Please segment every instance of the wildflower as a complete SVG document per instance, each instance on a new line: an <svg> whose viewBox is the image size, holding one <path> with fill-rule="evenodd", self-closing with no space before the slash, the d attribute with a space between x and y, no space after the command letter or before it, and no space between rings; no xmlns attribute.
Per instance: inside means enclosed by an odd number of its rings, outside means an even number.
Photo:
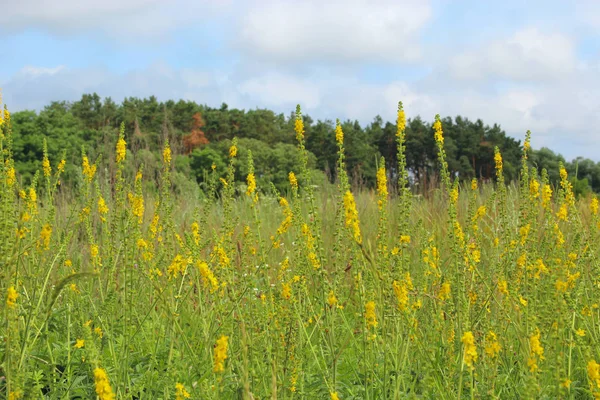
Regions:
<svg viewBox="0 0 600 400"><path fill-rule="evenodd" d="M367 327L376 327L378 324L375 310L376 306L375 302L374 301L370 301L365 304L365 312L364 316L366 321Z"/></svg>
<svg viewBox="0 0 600 400"><path fill-rule="evenodd" d="M438 298L443 301L448 299L450 297L451 293L451 287L450 283L446 282L441 285L440 290L438 294Z"/></svg>
<svg viewBox="0 0 600 400"><path fill-rule="evenodd" d="M85 343L86 342L82 339L77 339L75 344L74 347L78 349L80 349L84 347Z"/></svg>
<svg viewBox="0 0 600 400"><path fill-rule="evenodd" d="M59 174L63 172L65 168L66 162L63 158L59 163L57 167L57 171Z"/></svg>
<svg viewBox="0 0 600 400"><path fill-rule="evenodd" d="M345 194L343 199L346 221L346 226L352 229L353 233L354 239L358 244L362 243L362 239L356 205L352 192L349 189Z"/></svg>
<svg viewBox="0 0 600 400"><path fill-rule="evenodd" d="M499 291L505 295L509 296L508 295L509 293L508 290L508 284L506 280L504 279L499 279L497 284L498 288Z"/></svg>
<svg viewBox="0 0 600 400"><path fill-rule="evenodd" d="M478 182L476 178L472 178L471 183L471 189L474 191L478 189Z"/></svg>
<svg viewBox="0 0 600 400"><path fill-rule="evenodd" d="M178 277L176 276L183 273L187 265L187 260L186 260L179 254L178 253L172 261L167 270L168 273L170 278L173 277Z"/></svg>
<svg viewBox="0 0 600 400"><path fill-rule="evenodd" d="M80 291L75 283L71 283L69 286L71 291L72 291L77 294L81 293L80 292Z"/></svg>
<svg viewBox="0 0 600 400"><path fill-rule="evenodd" d="M580 328L581 329L579 329L575 331L576 335L580 337L584 337L586 335L586 331L585 330Z"/></svg>
<svg viewBox="0 0 600 400"><path fill-rule="evenodd" d="M337 124L336 123L335 133L336 143L337 141L338 145L342 145L343 144L344 136L341 125L339 124L339 120Z"/></svg>
<svg viewBox="0 0 600 400"><path fill-rule="evenodd" d="M400 244L410 244L411 240L411 237L408 235L401 235L400 238Z"/></svg>
<svg viewBox="0 0 600 400"><path fill-rule="evenodd" d="M229 149L229 157L231 158L235 158L237 154L237 147L234 143Z"/></svg>
<svg viewBox="0 0 600 400"><path fill-rule="evenodd" d="M331 290L328 295L328 297L327 301L330 307L332 307L337 304L338 301L333 290Z"/></svg>
<svg viewBox="0 0 600 400"><path fill-rule="evenodd" d="M138 223L141 224L143 221L144 210L145 210L144 204L144 200L143 195L130 193L128 195L128 199L130 203L132 210L132 214L138 219Z"/></svg>
<svg viewBox="0 0 600 400"><path fill-rule="evenodd" d="M183 384L179 383L176 383L175 387L176 389L176 394L175 392L176 398L176 400L182 400L188 398L192 397L191 396L186 390Z"/></svg>
<svg viewBox="0 0 600 400"><path fill-rule="evenodd" d="M593 216L598 214L599 205L599 202L597 197L594 197L591 201L590 206L590 210Z"/></svg>
<svg viewBox="0 0 600 400"><path fill-rule="evenodd" d="M84 155L82 158L83 162L82 163L83 170L83 174L87 181L90 182L92 181L96 172L96 168L97 168L95 164L91 165L90 165L88 157Z"/></svg>
<svg viewBox="0 0 600 400"><path fill-rule="evenodd" d="M199 269L203 281L204 287L211 286L211 292L216 291L219 287L218 281L211 270L206 262L202 261L198 261L196 264Z"/></svg>
<svg viewBox="0 0 600 400"><path fill-rule="evenodd" d="M16 305L18 294L14 287L15 286L10 286L7 291L6 304L8 308L14 308Z"/></svg>
<svg viewBox="0 0 600 400"><path fill-rule="evenodd" d="M562 204L559 209L559 210L556 214L557 218L566 222L568 214L567 204Z"/></svg>
<svg viewBox="0 0 600 400"><path fill-rule="evenodd" d="M340 400L338 396L337 392L331 392L330 395L330 400Z"/></svg>
<svg viewBox="0 0 600 400"><path fill-rule="evenodd" d="M98 212L101 216L102 221L105 221L104 215L108 213L109 211L105 201L101 195L98 199L98 203L97 204L98 208Z"/></svg>
<svg viewBox="0 0 600 400"><path fill-rule="evenodd" d="M565 388L569 389L572 383L572 381L570 379L566 378L560 383L560 386Z"/></svg>
<svg viewBox="0 0 600 400"><path fill-rule="evenodd" d="M388 193L387 184L387 180L385 167L381 166L377 171L377 191L379 196L383 198L387 198Z"/></svg>
<svg viewBox="0 0 600 400"><path fill-rule="evenodd" d="M99 250L98 245L94 244L93 244L91 245L90 246L90 255L92 258L96 258L98 256Z"/></svg>
<svg viewBox="0 0 600 400"><path fill-rule="evenodd" d="M104 337L103 336L103 332L101 328L99 327L95 327L94 329L94 333L100 338Z"/></svg>
<svg viewBox="0 0 600 400"><path fill-rule="evenodd" d="M288 283L284 283L282 286L282 290L281 295L283 298L287 300L291 298L292 293L291 291L291 287Z"/></svg>
<svg viewBox="0 0 600 400"><path fill-rule="evenodd" d="M123 137L121 135L118 140L116 146L116 161L117 163L121 163L125 158L126 154L126 143Z"/></svg>
<svg viewBox="0 0 600 400"><path fill-rule="evenodd" d="M397 136L401 136L404 131L405 131L406 125L406 117L404 109L403 111L402 103L399 103L398 107L397 118Z"/></svg>
<svg viewBox="0 0 600 400"><path fill-rule="evenodd" d="M535 333L531 335L529 339L530 347L530 355L528 360L528 364L529 368L532 373L538 371L538 361L544 360L543 352L544 354L544 349L541 345L540 339L542 335L537 327Z"/></svg>
<svg viewBox="0 0 600 400"><path fill-rule="evenodd" d="M471 331L467 331L462 335L461 341L464 346L464 362L469 368L474 369L474 364L477 360L478 355L473 334Z"/></svg>
<svg viewBox="0 0 600 400"><path fill-rule="evenodd" d="M409 272L406 272L404 278L403 282L393 281L393 288L398 304L398 308L402 311L406 310L409 300L409 291L414 289L411 277Z"/></svg>
<svg viewBox="0 0 600 400"><path fill-rule="evenodd" d="M600 364L599 364L594 360L590 360L587 365L587 371L588 377L590 380L591 386L593 391L595 391L595 389L600 389Z"/></svg>
<svg viewBox="0 0 600 400"><path fill-rule="evenodd" d="M301 111L300 105L297 105L296 109L295 118L295 122L294 129L296 133L296 139L300 142L304 137L304 126Z"/></svg>
<svg viewBox="0 0 600 400"><path fill-rule="evenodd" d="M43 173L45 177L50 177L51 175L51 167L50 162L46 154L44 157L42 161L42 165Z"/></svg>
<svg viewBox="0 0 600 400"><path fill-rule="evenodd" d="M254 173L250 173L247 177L247 188L246 193L248 196L252 196L256 189L256 181Z"/></svg>
<svg viewBox="0 0 600 400"><path fill-rule="evenodd" d="M496 146L495 151L494 157L496 172L497 170L497 174L499 177L502 173L503 169L503 163L502 156L498 148Z"/></svg>
<svg viewBox="0 0 600 400"><path fill-rule="evenodd" d="M37 194L34 187L30 187L29 189L27 202L28 208L32 211L32 215L37 213Z"/></svg>
<svg viewBox="0 0 600 400"><path fill-rule="evenodd" d="M289 178L290 185L292 188L297 190L298 188L298 182L295 174L293 173L295 172L289 172L288 178Z"/></svg>
<svg viewBox="0 0 600 400"><path fill-rule="evenodd" d="M540 184L536 179L532 179L530 182L529 188L530 192L530 195L532 199L535 199L539 197L539 192Z"/></svg>
<svg viewBox="0 0 600 400"><path fill-rule="evenodd" d="M224 371L224 361L228 358L227 354L228 344L228 336L222 335L217 341L214 350L214 363L213 372L220 372Z"/></svg>
<svg viewBox="0 0 600 400"><path fill-rule="evenodd" d="M171 152L170 146L167 140L163 149L163 158L164 162L167 167L170 165L172 157Z"/></svg>
<svg viewBox="0 0 600 400"><path fill-rule="evenodd" d="M456 204L459 196L458 186L455 186L450 192L450 198L452 203Z"/></svg>
<svg viewBox="0 0 600 400"><path fill-rule="evenodd" d="M52 232L52 228L49 224L45 224L42 228L40 232L40 243L43 247L44 249L48 249L49 247Z"/></svg>
<svg viewBox="0 0 600 400"><path fill-rule="evenodd" d="M441 121L438 114L437 114L435 122L433 123L434 135L435 140L438 144L439 145L443 145L444 141L444 140Z"/></svg>
<svg viewBox="0 0 600 400"><path fill-rule="evenodd" d="M12 187L16 181L16 173L14 167L11 165L8 169L6 173L6 183L8 187Z"/></svg>
<svg viewBox="0 0 600 400"><path fill-rule="evenodd" d="M97 367L94 371L95 390L100 400L114 400L115 396L110 385L108 377L104 369Z"/></svg>
<svg viewBox="0 0 600 400"><path fill-rule="evenodd" d="M545 209L549 207L552 196L552 189L549 184L545 184L542 189L542 205Z"/></svg>
<svg viewBox="0 0 600 400"><path fill-rule="evenodd" d="M497 336L493 331L489 331L486 337L486 344L485 351L486 355L490 357L491 358L495 358L501 350L501 346L497 340Z"/></svg>

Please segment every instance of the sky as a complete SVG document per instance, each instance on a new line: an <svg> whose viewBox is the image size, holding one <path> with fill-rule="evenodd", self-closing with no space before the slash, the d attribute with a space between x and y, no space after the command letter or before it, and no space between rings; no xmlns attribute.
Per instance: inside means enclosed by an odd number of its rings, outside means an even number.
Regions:
<svg viewBox="0 0 600 400"><path fill-rule="evenodd" d="M0 0L0 84L4 101L12 111L27 109L39 110L54 100L76 101L84 93L94 92L119 102L128 96L146 97L154 95L161 101L187 99L218 108L223 102L241 109L267 108L288 114L298 105L314 119L352 119L368 124L377 115L394 122L398 101L403 101L407 116L433 120L435 114L481 119L488 125L497 123L511 136L521 139L531 129L533 148L548 147L570 159L581 156L600 161L600 0L529 0L482 1L478 0L285 0L101 0Z"/></svg>

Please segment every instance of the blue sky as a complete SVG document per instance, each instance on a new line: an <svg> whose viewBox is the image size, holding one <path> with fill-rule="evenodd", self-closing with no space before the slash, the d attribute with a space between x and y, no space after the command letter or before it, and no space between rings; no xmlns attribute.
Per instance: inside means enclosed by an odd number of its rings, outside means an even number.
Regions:
<svg viewBox="0 0 600 400"><path fill-rule="evenodd" d="M419 115L430 121L435 114L461 116L500 124L509 135L522 139L527 128L533 132L533 147L547 146L571 159L579 155L600 161L600 0L559 1L391 0L300 1L284 0L172 0L168 2L155 0L53 1L23 0L1 7L0 22L0 80L4 101L13 110L40 109L53 100L77 100L82 93L95 92L120 102L124 97L156 95L161 100L184 98L218 107L223 101L234 107L249 109L266 107L288 114L298 102L311 117L325 119L355 119L367 124L377 115L393 121L397 102L402 99L409 117Z"/></svg>

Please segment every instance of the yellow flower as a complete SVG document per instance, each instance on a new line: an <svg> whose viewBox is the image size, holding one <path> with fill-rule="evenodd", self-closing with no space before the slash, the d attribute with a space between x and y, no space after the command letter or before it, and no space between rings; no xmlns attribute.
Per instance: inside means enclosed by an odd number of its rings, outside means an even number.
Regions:
<svg viewBox="0 0 600 400"><path fill-rule="evenodd" d="M183 274L184 271L187 265L187 260L183 258L184 257L179 254L178 253L172 261L167 270L168 274L169 274L169 278L176 277L181 274Z"/></svg>
<svg viewBox="0 0 600 400"><path fill-rule="evenodd" d="M246 193L248 196L252 196L256 189L256 181L254 173L250 173L247 177L247 189Z"/></svg>
<svg viewBox="0 0 600 400"><path fill-rule="evenodd" d="M364 316L366 321L367 327L368 328L372 327L376 327L378 324L375 310L376 306L375 302L374 301L370 301L365 304L365 312Z"/></svg>
<svg viewBox="0 0 600 400"><path fill-rule="evenodd" d="M496 335L493 331L489 331L489 332L486 337L486 342L485 353L491 358L495 358L501 350L501 346L498 341Z"/></svg>
<svg viewBox="0 0 600 400"><path fill-rule="evenodd" d="M143 222L143 217L145 208L144 205L144 198L142 194L138 194L128 193L128 199L130 203L132 210L132 214L137 217L139 225Z"/></svg>
<svg viewBox="0 0 600 400"><path fill-rule="evenodd" d="M339 120L337 124L336 123L335 134L336 142L340 145L342 145L343 144L344 136L341 125L340 126Z"/></svg>
<svg viewBox="0 0 600 400"><path fill-rule="evenodd" d="M287 300L291 298L292 293L291 291L291 287L288 283L284 283L282 286L282 290L281 295L283 298Z"/></svg>
<svg viewBox="0 0 600 400"><path fill-rule="evenodd" d="M108 213L109 211L105 201L101 195L98 199L98 204L97 202L98 208L98 210L99 214L104 215Z"/></svg>
<svg viewBox="0 0 600 400"><path fill-rule="evenodd" d="M175 387L176 389L176 394L175 392L176 397L176 400L181 400L192 397L191 396L190 393L187 392L183 384L179 383L176 383Z"/></svg>
<svg viewBox="0 0 600 400"><path fill-rule="evenodd" d="M496 146L495 150L494 159L495 163L495 167L498 175L502 175L501 174L503 170L503 161L502 156L498 148Z"/></svg>
<svg viewBox="0 0 600 400"><path fill-rule="evenodd" d="M407 308L409 301L409 292L414 289L411 277L409 272L405 272L404 278L402 282L394 281L393 284L393 289L396 296L397 301L399 310L403 311Z"/></svg>
<svg viewBox="0 0 600 400"><path fill-rule="evenodd" d="M596 389L600 389L600 364L599 364L594 360L590 360L587 365L587 373L590 380L591 386L593 391L596 392Z"/></svg>
<svg viewBox="0 0 600 400"><path fill-rule="evenodd" d="M331 290L328 295L328 299L327 301L330 307L333 307L338 301L333 290Z"/></svg>
<svg viewBox="0 0 600 400"><path fill-rule="evenodd" d="M94 244L93 244L91 245L90 246L90 255L92 258L96 258L98 256L99 250L98 245Z"/></svg>
<svg viewBox="0 0 600 400"><path fill-rule="evenodd" d="M116 163L120 163L125 159L126 155L126 143L123 137L120 137L116 145Z"/></svg>
<svg viewBox="0 0 600 400"><path fill-rule="evenodd" d="M377 189L378 195L382 198L387 198L388 194L387 184L387 180L386 171L384 165L377 170Z"/></svg>
<svg viewBox="0 0 600 400"><path fill-rule="evenodd" d="M536 179L532 179L530 182L529 188L530 192L530 195L532 199L535 199L539 197L539 192L540 184Z"/></svg>
<svg viewBox="0 0 600 400"><path fill-rule="evenodd" d="M340 400L338 395L337 392L331 392L330 395L330 400Z"/></svg>
<svg viewBox="0 0 600 400"><path fill-rule="evenodd" d="M499 279L497 284L498 288L499 291L505 295L507 295L509 294L508 289L508 284L506 280L504 279Z"/></svg>
<svg viewBox="0 0 600 400"><path fill-rule="evenodd" d="M7 291L6 304L8 308L14 308L16 305L18 294L14 287L15 286L10 286Z"/></svg>
<svg viewBox="0 0 600 400"><path fill-rule="evenodd" d="M400 238L400 244L410 244L411 240L411 237L408 235L401 235Z"/></svg>
<svg viewBox="0 0 600 400"><path fill-rule="evenodd" d="M566 221L567 220L568 212L567 204L562 204L559 209L559 210L556 214L557 218L561 220Z"/></svg>
<svg viewBox="0 0 600 400"><path fill-rule="evenodd" d="M87 156L83 156L83 164L82 162L83 170L83 174L87 181L90 182L93 180L97 168L95 164L91 165L90 164Z"/></svg>
<svg viewBox="0 0 600 400"><path fill-rule="evenodd" d="M436 119L433 125L434 132L434 136L435 140L438 144L438 145L442 146L444 142L444 140L441 121L439 115L436 115Z"/></svg>
<svg viewBox="0 0 600 400"><path fill-rule="evenodd" d="M75 293L79 294L80 292L80 291L75 283L71 283L69 286L72 292L73 291Z"/></svg>
<svg viewBox="0 0 600 400"><path fill-rule="evenodd" d="M98 396L100 400L114 400L115 396L110 385L108 377L104 369L97 367L94 371L95 389Z"/></svg>
<svg viewBox="0 0 600 400"><path fill-rule="evenodd" d="M545 184L542 189L542 205L545 209L549 207L552 196L552 189L549 184Z"/></svg>
<svg viewBox="0 0 600 400"><path fill-rule="evenodd" d="M536 327L535 333L531 335L529 339L530 347L530 356L528 360L528 365L531 372L536 372L538 369L538 361L544 360L543 352L544 354L544 349L541 345L541 335L540 331Z"/></svg>
<svg viewBox="0 0 600 400"><path fill-rule="evenodd" d="M77 339L75 344L74 347L78 349L80 349L84 347L85 343L86 342L82 339Z"/></svg>
<svg viewBox="0 0 600 400"><path fill-rule="evenodd" d="M227 354L228 344L228 336L222 335L217 341L214 350L214 361L213 372L220 372L224 371L224 361L228 358Z"/></svg>
<svg viewBox="0 0 600 400"><path fill-rule="evenodd" d="M300 105L298 105L296 109L295 118L295 122L294 129L296 133L296 139L300 142L304 137L304 126L301 112Z"/></svg>
<svg viewBox="0 0 600 400"><path fill-rule="evenodd" d="M94 333L100 338L104 337L103 336L103 332L101 328L99 327L95 327L94 329Z"/></svg>
<svg viewBox="0 0 600 400"><path fill-rule="evenodd" d="M478 357L477 351L473 334L471 331L467 331L462 335L461 341L464 346L464 362L469 368L474 369L474 362L476 362Z"/></svg>
<svg viewBox="0 0 600 400"><path fill-rule="evenodd" d="M171 155L171 151L169 143L167 141L163 149L163 158L164 162L167 167L170 166L171 160L172 159Z"/></svg>
<svg viewBox="0 0 600 400"><path fill-rule="evenodd" d="M63 158L59 163L57 167L58 174L59 173L65 172L64 171L65 168L66 162Z"/></svg>
<svg viewBox="0 0 600 400"><path fill-rule="evenodd" d="M561 179L562 180L564 181L567 180L568 174L565 168L563 167L561 167L559 171Z"/></svg>
<svg viewBox="0 0 600 400"><path fill-rule="evenodd" d="M451 293L451 287L450 283L446 282L441 285L440 290L438 294L438 298L441 300L446 300L450 297Z"/></svg>
<svg viewBox="0 0 600 400"><path fill-rule="evenodd" d="M16 181L16 173L14 167L11 165L8 169L6 175L6 183L8 187L12 187Z"/></svg>
<svg viewBox="0 0 600 400"><path fill-rule="evenodd" d="M49 224L45 224L42 228L40 232L40 243L43 247L44 249L48 249L49 247L52 232L52 228Z"/></svg>
<svg viewBox="0 0 600 400"><path fill-rule="evenodd" d="M572 381L570 379L566 378L561 382L560 386L565 388L569 389L572 383Z"/></svg>
<svg viewBox="0 0 600 400"><path fill-rule="evenodd" d="M478 189L478 182L476 178L472 178L471 183L471 189L474 191Z"/></svg>
<svg viewBox="0 0 600 400"><path fill-rule="evenodd" d="M345 194L343 200L344 208L345 212L346 226L352 229L354 239L358 244L362 243L362 239L359 222L358 212L356 208L356 204L352 192L348 190Z"/></svg>
<svg viewBox="0 0 600 400"><path fill-rule="evenodd" d="M43 173L45 177L50 177L51 175L51 167L50 162L47 156L44 156L44 157L42 161L42 165Z"/></svg>
<svg viewBox="0 0 600 400"><path fill-rule="evenodd" d="M598 214L599 205L599 202L597 197L594 197L591 201L590 206L590 210L593 216Z"/></svg>
<svg viewBox="0 0 600 400"><path fill-rule="evenodd" d="M581 329L576 330L576 332L575 332L577 336L584 337L586 335L586 331L585 330L580 328Z"/></svg>
<svg viewBox="0 0 600 400"><path fill-rule="evenodd" d="M290 186L294 189L298 189L298 182L295 174L293 173L295 172L289 172L288 178L289 177Z"/></svg>
<svg viewBox="0 0 600 400"><path fill-rule="evenodd" d="M404 109L403 111L402 103L399 103L398 107L397 118L397 136L401 136L404 132L406 127L406 117Z"/></svg>
<svg viewBox="0 0 600 400"><path fill-rule="evenodd" d="M234 145L232 145L229 150L229 157L231 158L235 158L237 154L237 147Z"/></svg>

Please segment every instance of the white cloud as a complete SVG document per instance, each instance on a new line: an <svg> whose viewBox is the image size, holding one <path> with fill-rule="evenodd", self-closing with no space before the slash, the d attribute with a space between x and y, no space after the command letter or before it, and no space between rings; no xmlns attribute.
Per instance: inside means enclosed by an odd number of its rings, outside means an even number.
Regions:
<svg viewBox="0 0 600 400"><path fill-rule="evenodd" d="M278 62L299 62L315 60L329 62L342 62L355 61L365 63L384 60L403 61L417 59L421 52L415 38L431 17L431 8L428 0L380 0L376 1L358 0L337 0L324 2L316 0L304 1L289 1L281 0L256 2L251 5L242 19L239 35L239 45L241 50L249 54Z"/></svg>
<svg viewBox="0 0 600 400"><path fill-rule="evenodd" d="M214 16L228 8L231 4L231 0L174 0L170 1L150 0L60 0L56 1L36 0L22 0L12 2L11 6L3 6L0 15L0 31L14 32L29 29L43 30L57 34L67 35L80 31L91 32L100 31L121 40L138 37L150 37L159 38L173 29L185 25L190 25Z"/></svg>
<svg viewBox="0 0 600 400"><path fill-rule="evenodd" d="M304 79L299 79L279 73L273 73L251 78L241 83L238 87L240 94L254 100L263 105L270 107L292 107L299 103L303 104L306 108L313 109L319 105L321 95L318 87L309 81Z"/></svg>
<svg viewBox="0 0 600 400"><path fill-rule="evenodd" d="M451 58L449 65L452 76L457 79L466 80L503 79L529 81L540 81L554 79L559 79L566 74L572 73L576 66L575 46L572 39L559 33L550 33L542 32L535 28L527 28L517 32L510 37L484 44L478 49L464 52Z"/></svg>

